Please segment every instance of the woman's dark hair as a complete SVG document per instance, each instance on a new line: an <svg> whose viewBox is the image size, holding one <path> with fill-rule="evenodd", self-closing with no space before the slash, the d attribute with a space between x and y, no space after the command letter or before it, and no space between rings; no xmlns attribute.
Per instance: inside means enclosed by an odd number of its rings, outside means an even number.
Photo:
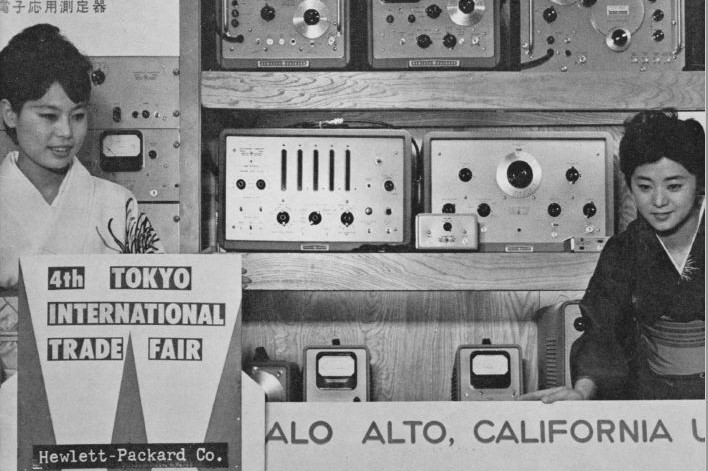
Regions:
<svg viewBox="0 0 708 471"><path fill-rule="evenodd" d="M693 119L679 120L676 110L670 109L662 110L642 111L625 122L625 132L619 147L620 167L629 186L635 169L644 164L653 163L665 157L682 165L692 174L696 176L701 186L704 182L705 160L705 133L700 123Z"/></svg>
<svg viewBox="0 0 708 471"><path fill-rule="evenodd" d="M90 73L92 67L88 58L79 52L77 48L61 34L58 27L48 24L38 24L27 28L13 37L0 53L0 99L7 99L15 112L19 113L27 101L40 99L54 83L59 83L69 98L76 103L89 102L91 90ZM6 130L16 143L16 133L14 128Z"/></svg>

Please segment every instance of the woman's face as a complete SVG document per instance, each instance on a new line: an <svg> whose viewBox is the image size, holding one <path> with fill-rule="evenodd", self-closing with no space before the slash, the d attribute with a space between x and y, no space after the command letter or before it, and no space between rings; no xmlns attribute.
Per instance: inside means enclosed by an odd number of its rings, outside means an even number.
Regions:
<svg viewBox="0 0 708 471"><path fill-rule="evenodd" d="M72 158L80 149L87 132L87 108L85 103L74 103L67 95L61 85L55 82L40 99L27 101L17 113L11 109L7 100L3 104L3 117L7 125L16 129L20 155L18 159L26 160L25 164L52 171L65 169L70 163Z"/></svg>
<svg viewBox="0 0 708 471"><path fill-rule="evenodd" d="M634 197L638 211L657 232L670 234L679 230L694 213L697 191L697 178L679 163L664 157L653 163L642 165L636 168L631 178L631 191Z"/></svg>

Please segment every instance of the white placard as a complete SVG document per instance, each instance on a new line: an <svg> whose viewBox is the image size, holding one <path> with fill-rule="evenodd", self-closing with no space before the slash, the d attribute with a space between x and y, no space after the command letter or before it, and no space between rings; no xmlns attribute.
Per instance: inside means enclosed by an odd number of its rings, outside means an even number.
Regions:
<svg viewBox="0 0 708 471"><path fill-rule="evenodd" d="M93 468L132 467L223 468L237 463L240 450L239 402L240 350L241 259L239 255L65 255L23 257L20 261L19 436L21 468L52 469L53 459L77 465L91 464Z"/></svg>
<svg viewBox="0 0 708 471"><path fill-rule="evenodd" d="M531 470L556 471L581 470L624 471L704 471L706 467L706 448L705 441L706 405L704 401L595 401L561 402L548 405L537 402L515 401L507 402L482 401L476 402L288 403L266 403L266 469L304 471L434 470L438 471L483 470L508 471Z"/></svg>
<svg viewBox="0 0 708 471"><path fill-rule="evenodd" d="M90 56L179 56L179 0L0 0L0 49L4 48L8 41L16 34L29 26L40 23L49 23L59 27L62 33L84 54Z"/></svg>

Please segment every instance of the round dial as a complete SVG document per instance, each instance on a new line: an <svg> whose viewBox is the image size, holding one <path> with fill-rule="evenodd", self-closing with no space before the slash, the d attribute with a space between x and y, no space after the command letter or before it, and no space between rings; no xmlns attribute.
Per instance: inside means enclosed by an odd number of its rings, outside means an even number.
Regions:
<svg viewBox="0 0 708 471"><path fill-rule="evenodd" d="M502 191L513 198L525 198L531 196L539 188L542 177L542 170L538 162L535 157L528 153L517 149L516 151L502 158L497 168L497 172L496 176L497 184Z"/></svg>

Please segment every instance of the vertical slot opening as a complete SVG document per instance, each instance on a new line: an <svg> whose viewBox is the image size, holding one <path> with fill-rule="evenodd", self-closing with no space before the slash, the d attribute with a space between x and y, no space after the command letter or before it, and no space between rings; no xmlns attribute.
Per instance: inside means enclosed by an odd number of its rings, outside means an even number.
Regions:
<svg viewBox="0 0 708 471"><path fill-rule="evenodd" d="M313 152L313 190L318 192L319 180L319 152L316 148Z"/></svg>
<svg viewBox="0 0 708 471"><path fill-rule="evenodd" d="M281 153L281 190L286 192L287 186L287 150L282 148Z"/></svg>
<svg viewBox="0 0 708 471"><path fill-rule="evenodd" d="M331 149L329 153L329 191L334 191L334 185L335 165L335 153L333 149Z"/></svg>
<svg viewBox="0 0 708 471"><path fill-rule="evenodd" d="M348 148L345 153L345 191L350 191L351 171L351 152Z"/></svg>
<svg viewBox="0 0 708 471"><path fill-rule="evenodd" d="M303 174L303 153L302 149L299 149L297 153L297 189L298 191L302 191Z"/></svg>

